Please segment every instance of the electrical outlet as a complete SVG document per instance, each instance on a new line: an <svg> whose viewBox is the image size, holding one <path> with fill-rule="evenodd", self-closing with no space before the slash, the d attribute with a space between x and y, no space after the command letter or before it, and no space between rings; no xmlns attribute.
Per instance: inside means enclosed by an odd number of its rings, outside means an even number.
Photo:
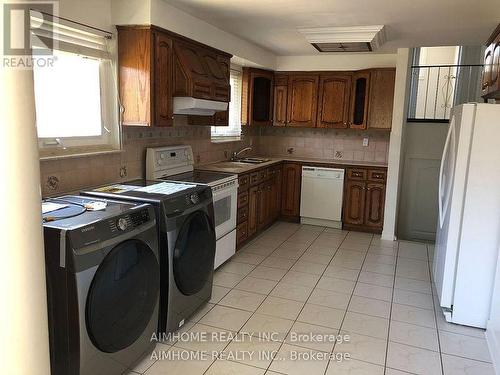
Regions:
<svg viewBox="0 0 500 375"><path fill-rule="evenodd" d="M369 139L370 138L366 137L364 138L363 139L363 147L368 147L369 143Z"/></svg>

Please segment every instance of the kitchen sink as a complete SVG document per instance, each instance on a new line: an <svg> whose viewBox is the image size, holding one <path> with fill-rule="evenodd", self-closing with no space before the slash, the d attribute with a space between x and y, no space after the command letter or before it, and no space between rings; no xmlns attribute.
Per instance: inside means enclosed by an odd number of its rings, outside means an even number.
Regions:
<svg viewBox="0 0 500 375"><path fill-rule="evenodd" d="M236 162L243 163L254 164L258 164L270 161L270 159L253 158L249 157L250 158L245 158L237 160Z"/></svg>

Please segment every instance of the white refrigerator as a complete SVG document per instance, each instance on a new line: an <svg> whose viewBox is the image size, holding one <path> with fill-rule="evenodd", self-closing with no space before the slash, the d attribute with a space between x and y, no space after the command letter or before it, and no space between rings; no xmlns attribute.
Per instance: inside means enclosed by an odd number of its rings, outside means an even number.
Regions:
<svg viewBox="0 0 500 375"><path fill-rule="evenodd" d="M447 321L475 327L485 328L489 315L500 241L500 104L463 104L452 109L449 129L442 157L439 178L439 212L433 274L441 307Z"/></svg>

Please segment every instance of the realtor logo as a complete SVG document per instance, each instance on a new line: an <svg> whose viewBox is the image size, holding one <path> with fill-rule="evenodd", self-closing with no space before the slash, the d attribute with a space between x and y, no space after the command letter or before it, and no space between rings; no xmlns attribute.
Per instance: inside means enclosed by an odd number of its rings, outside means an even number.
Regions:
<svg viewBox="0 0 500 375"><path fill-rule="evenodd" d="M31 67L36 64L38 66L45 66L52 65L54 57L52 55L54 47L54 18L58 10L58 1L32 1L28 2L3 3L3 67L9 67L26 68Z"/></svg>

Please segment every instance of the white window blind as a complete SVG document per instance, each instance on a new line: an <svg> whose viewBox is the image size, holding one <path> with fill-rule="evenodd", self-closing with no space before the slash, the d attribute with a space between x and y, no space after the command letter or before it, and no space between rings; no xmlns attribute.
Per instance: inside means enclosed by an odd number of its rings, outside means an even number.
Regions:
<svg viewBox="0 0 500 375"><path fill-rule="evenodd" d="M41 19L36 12L31 12L32 46L36 54L36 48L53 47L54 63L48 66L34 66L34 86L36 118L39 142L42 156L76 153L85 152L84 148L90 151L111 150L120 148L120 135L116 73L112 55L109 51L110 34L77 24L73 25L65 20L60 23L57 17L47 19L45 13Z"/></svg>
<svg viewBox="0 0 500 375"><path fill-rule="evenodd" d="M235 137L241 137L241 93L242 77L241 68L232 67L230 71L230 78L231 94L229 106L229 116L228 120L229 126L213 126L211 129L212 138Z"/></svg>

